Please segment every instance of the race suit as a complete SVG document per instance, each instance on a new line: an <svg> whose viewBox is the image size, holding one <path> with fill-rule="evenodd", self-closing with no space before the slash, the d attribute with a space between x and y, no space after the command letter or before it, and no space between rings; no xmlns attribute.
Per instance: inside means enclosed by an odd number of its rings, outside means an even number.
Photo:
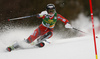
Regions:
<svg viewBox="0 0 100 59"><path fill-rule="evenodd" d="M42 24L36 29L35 30L33 34L29 36L27 40L29 44L30 43L32 42L39 37L44 35L45 34L49 32L51 32L52 34L48 39L52 37L53 34L53 29L57 21L59 20L66 24L66 23L70 22L69 21L59 14L57 13L55 13L53 17L49 17L48 13L47 15L41 15L43 16L39 15L38 14L38 18L42 18L43 20L42 19Z"/></svg>

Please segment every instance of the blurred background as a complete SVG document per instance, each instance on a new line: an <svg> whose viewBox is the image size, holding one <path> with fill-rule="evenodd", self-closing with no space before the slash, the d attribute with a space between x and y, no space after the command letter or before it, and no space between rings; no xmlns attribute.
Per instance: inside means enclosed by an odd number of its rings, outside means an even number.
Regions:
<svg viewBox="0 0 100 59"><path fill-rule="evenodd" d="M19 26L23 26L21 27L25 26L30 27L30 26L34 27L35 26L39 26L41 24L42 20L43 19L38 19L37 17L33 17L25 19L13 21L9 21L8 23L8 19L13 18L25 16L32 15L39 13L42 11L44 11L46 9L46 5L50 3L55 4L57 13L61 14L63 16L70 21L70 22L75 20L77 19L79 14L82 13L87 17L90 17L90 13L89 0L5 0L7 1L3 0L0 0L0 30L4 30L11 29L12 26L13 28L17 26L17 27ZM93 8L94 16L96 16L100 21L100 10L99 12L100 8L100 0L92 0L93 4ZM62 31L66 30L63 23L60 21L58 21L55 28L55 31L63 29L65 29ZM60 25L61 23L61 27Z"/></svg>

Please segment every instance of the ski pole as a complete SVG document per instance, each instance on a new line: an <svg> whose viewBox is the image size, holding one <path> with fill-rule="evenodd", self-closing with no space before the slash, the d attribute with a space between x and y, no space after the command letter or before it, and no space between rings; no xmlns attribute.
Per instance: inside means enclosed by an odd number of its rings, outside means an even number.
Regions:
<svg viewBox="0 0 100 59"><path fill-rule="evenodd" d="M36 14L34 15L33 15L21 17L16 18L8 19L8 21L15 20L27 18L35 16L37 16L37 14Z"/></svg>
<svg viewBox="0 0 100 59"><path fill-rule="evenodd" d="M88 33L87 33L75 28L73 28L73 29L83 33L86 34L90 34ZM98 38L98 36L94 36L97 38Z"/></svg>
<svg viewBox="0 0 100 59"><path fill-rule="evenodd" d="M73 28L73 29L83 33L87 34L87 33L75 28Z"/></svg>

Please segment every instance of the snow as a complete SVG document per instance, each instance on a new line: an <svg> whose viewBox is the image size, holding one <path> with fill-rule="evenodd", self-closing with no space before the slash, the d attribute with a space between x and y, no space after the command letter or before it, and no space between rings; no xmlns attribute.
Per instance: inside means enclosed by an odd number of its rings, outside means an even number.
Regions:
<svg viewBox="0 0 100 59"><path fill-rule="evenodd" d="M34 27L22 27L24 28L20 27L17 27L17 28L10 30L8 30L4 32L3 31L1 35L0 33L0 59L93 59L97 58L95 56L95 50L94 46L93 35L88 35L80 37L64 38L60 39L62 38L59 38L59 36L56 36L56 32L54 32L54 36L49 40L47 40L51 42L51 44L46 43L46 46L42 48L33 48L35 47L31 48L29 46L29 49L21 49L15 50L11 52L8 52L5 50L7 46L11 45L16 41L21 41L25 38L26 38L31 34L33 33L34 29L38 28L37 27L33 28ZM82 25L82 26L81 28L81 24L78 28L86 32L89 32L87 31L91 29L90 24L92 26L89 21L86 21L86 23L85 25L84 24L83 26L84 22ZM96 33L96 36L98 36L98 38L96 38L97 46L98 59L100 58L100 33ZM90 18L87 18L81 14L80 15L78 19L81 19L79 18L84 19L85 19L84 21L89 19ZM74 21L71 23L74 24L75 21L77 24L72 26L76 26L77 28L77 26L79 22L76 21L78 20ZM84 26L86 26L86 25L87 24L89 25L88 28ZM91 32L93 30L89 31ZM96 24L97 26L97 21ZM96 17L95 19L97 19ZM82 23L83 21L82 19ZM26 47L26 44L25 45Z"/></svg>
<svg viewBox="0 0 100 59"><path fill-rule="evenodd" d="M0 53L0 58L4 59L8 58L7 59L13 58L11 59L26 59L31 58L38 59L42 58L40 59L81 59L79 58L84 59L95 59L95 52L93 43L93 39L92 36L88 36L84 37L80 37L68 39L66 40L67 39L60 40L56 40L49 45L44 46L46 47L40 48L27 49L21 50L17 50L10 52L6 52ZM97 39L98 52L98 56L100 59L100 42L99 44L100 40L100 39Z"/></svg>

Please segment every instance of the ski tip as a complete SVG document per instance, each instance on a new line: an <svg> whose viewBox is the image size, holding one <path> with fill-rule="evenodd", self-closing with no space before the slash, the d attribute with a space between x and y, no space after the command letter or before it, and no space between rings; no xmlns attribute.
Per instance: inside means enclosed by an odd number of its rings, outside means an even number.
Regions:
<svg viewBox="0 0 100 59"><path fill-rule="evenodd" d="M7 20L10 21L10 19Z"/></svg>

